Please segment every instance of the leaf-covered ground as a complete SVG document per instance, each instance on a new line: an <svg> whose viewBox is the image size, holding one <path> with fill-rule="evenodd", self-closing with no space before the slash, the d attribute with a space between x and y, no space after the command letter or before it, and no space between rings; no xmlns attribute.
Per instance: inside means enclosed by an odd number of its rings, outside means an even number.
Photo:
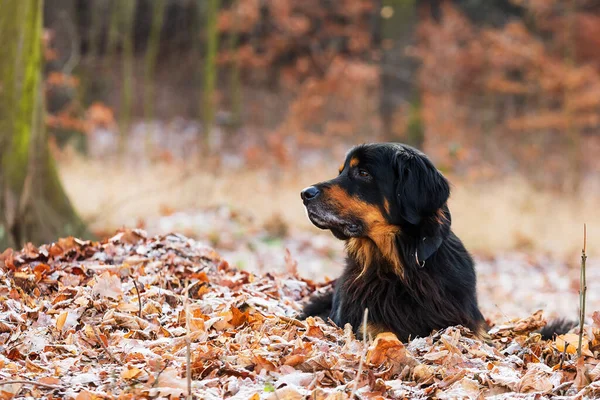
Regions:
<svg viewBox="0 0 600 400"><path fill-rule="evenodd" d="M288 257L288 272L255 274L232 267L209 247L177 234L148 238L142 231L124 231L103 242L88 242L71 238L37 248L29 246L19 252L7 251L0 257L0 398L74 398L78 399L131 398L181 398L188 394L187 372L191 374L191 395L199 399L254 399L443 398L582 398L600 395L599 330L593 325L585 326L584 357L575 360L575 335L569 334L552 341L542 341L535 331L545 323L541 313L494 326L489 342L482 342L460 327L454 327L402 344L390 333L362 341L356 339L348 327L336 327L318 319L295 320L303 299L319 286L312 281L300 278L294 270L295 263ZM495 264L499 275L486 285L512 286L503 281L502 262ZM534 292L536 283L526 282Z"/></svg>

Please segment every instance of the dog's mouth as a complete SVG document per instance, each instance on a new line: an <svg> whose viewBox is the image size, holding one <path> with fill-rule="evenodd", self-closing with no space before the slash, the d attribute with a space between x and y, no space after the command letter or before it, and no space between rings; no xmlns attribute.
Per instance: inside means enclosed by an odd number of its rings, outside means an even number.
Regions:
<svg viewBox="0 0 600 400"><path fill-rule="evenodd" d="M342 240L346 240L353 237L360 237L362 233L362 227L360 223L339 217L339 216L330 212L306 207L308 217L313 224L318 228L331 231L335 237Z"/></svg>

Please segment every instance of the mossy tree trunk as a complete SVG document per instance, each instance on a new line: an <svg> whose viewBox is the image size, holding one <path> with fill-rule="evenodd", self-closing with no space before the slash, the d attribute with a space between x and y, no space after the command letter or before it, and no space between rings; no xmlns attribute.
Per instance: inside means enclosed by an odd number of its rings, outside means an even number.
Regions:
<svg viewBox="0 0 600 400"><path fill-rule="evenodd" d="M42 74L43 63L41 38L43 0L0 0L0 37L5 39L0 49L0 239L0 252L7 247L20 246L29 241L36 243L49 242L66 235L86 235L85 226L75 212L61 185L55 164L49 153L44 122L44 106Z"/></svg>

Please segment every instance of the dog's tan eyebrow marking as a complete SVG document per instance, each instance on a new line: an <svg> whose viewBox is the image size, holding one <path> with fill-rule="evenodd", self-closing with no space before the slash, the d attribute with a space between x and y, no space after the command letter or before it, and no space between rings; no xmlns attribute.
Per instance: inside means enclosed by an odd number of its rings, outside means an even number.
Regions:
<svg viewBox="0 0 600 400"><path fill-rule="evenodd" d="M352 167L356 167L359 163L359 159L355 157L353 157L350 161L350 166Z"/></svg>

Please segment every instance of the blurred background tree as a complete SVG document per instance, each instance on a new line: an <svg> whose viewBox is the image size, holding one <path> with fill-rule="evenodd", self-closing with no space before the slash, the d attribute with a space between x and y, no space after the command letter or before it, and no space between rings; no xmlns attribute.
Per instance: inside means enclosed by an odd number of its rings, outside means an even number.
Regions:
<svg viewBox="0 0 600 400"><path fill-rule="evenodd" d="M0 37L9 39L0 49L0 186L1 190L0 197L0 248L11 246L20 246L29 241L44 242L55 240L59 236L85 234L85 228L74 211L62 188L53 159L49 154L44 117L44 94L42 76L42 12L43 2L39 0L3 1L0 19Z"/></svg>
<svg viewBox="0 0 600 400"><path fill-rule="evenodd" d="M64 75L62 87L56 80L48 92L52 130L60 145L67 140L77 142L83 149L98 146L87 141L118 134L118 152L123 157L139 141L132 132L146 131L144 157L150 159L174 153L151 125L180 118L195 125L197 149L212 142L208 158L220 158L223 151L251 156L260 148L269 149L259 163L280 163L299 149L330 148L330 144L374 140L395 140L409 143L432 153L445 170L463 173L481 165L488 175L529 169L540 153L552 148L552 160L546 161L543 176L550 170L576 186L590 170L590 160L580 150L597 138L598 117L590 84L596 80L598 57L594 51L598 6L587 0L528 2L516 0L469 1L459 0L349 0L339 1L243 0L203 1L181 0L135 0L123 2L112 0L51 0L46 3L45 12L53 55L47 71ZM536 185L565 186L547 182L536 173L526 174ZM168 140L173 147L184 135L176 134ZM186 144L186 155L193 149Z"/></svg>

